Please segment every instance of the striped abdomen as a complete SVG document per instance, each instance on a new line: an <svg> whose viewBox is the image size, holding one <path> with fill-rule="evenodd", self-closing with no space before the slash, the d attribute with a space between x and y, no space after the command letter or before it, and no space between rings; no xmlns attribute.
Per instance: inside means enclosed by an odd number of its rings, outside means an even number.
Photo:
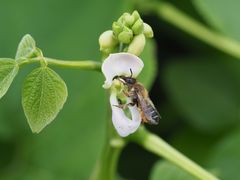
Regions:
<svg viewBox="0 0 240 180"><path fill-rule="evenodd" d="M156 125L159 123L160 117L159 113L158 112L155 108L156 107L154 107L150 104L149 104L144 108L142 108L142 110L146 118L147 122L147 123L151 124Z"/></svg>

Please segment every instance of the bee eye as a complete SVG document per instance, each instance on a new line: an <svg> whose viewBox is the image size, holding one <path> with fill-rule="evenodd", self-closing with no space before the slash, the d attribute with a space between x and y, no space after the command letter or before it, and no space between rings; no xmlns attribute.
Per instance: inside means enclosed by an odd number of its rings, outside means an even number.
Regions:
<svg viewBox="0 0 240 180"><path fill-rule="evenodd" d="M135 79L129 78L127 79L127 83L132 84L136 83L135 82Z"/></svg>

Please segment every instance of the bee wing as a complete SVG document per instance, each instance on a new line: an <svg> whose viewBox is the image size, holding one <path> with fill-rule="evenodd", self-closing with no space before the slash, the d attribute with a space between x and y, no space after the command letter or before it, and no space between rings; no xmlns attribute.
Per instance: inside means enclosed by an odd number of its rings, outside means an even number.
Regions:
<svg viewBox="0 0 240 180"><path fill-rule="evenodd" d="M148 103L151 104L151 105L154 109L158 115L161 120L161 116L153 103L149 97L148 99Z"/></svg>
<svg viewBox="0 0 240 180"><path fill-rule="evenodd" d="M161 117L151 100L148 96L146 96L144 97L141 93L137 93L139 100L140 107L142 111L142 112L144 115L144 120L145 118L147 123L155 125L158 124L159 120Z"/></svg>

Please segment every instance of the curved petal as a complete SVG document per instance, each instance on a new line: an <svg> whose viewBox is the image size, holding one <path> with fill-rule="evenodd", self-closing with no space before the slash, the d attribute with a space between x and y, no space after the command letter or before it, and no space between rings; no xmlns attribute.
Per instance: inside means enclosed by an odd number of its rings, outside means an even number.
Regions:
<svg viewBox="0 0 240 180"><path fill-rule="evenodd" d="M118 107L114 106L115 105L119 105L118 101L117 100L116 93L113 92L110 97L110 102L112 110L112 121L115 128L120 136L125 137L133 133L137 130L141 123L141 117L139 112L136 106L129 106L129 108L132 118L132 120L127 117L122 109ZM130 99L128 99L128 102L130 102Z"/></svg>
<svg viewBox="0 0 240 180"><path fill-rule="evenodd" d="M130 76L131 74L130 69L131 69L133 73L133 77L137 77L138 75L141 71L144 65L141 59L134 55L129 53L117 53L113 54L110 54L104 61L102 65L102 71L106 79L104 85L102 86L106 89L111 87L113 78L118 75L123 75Z"/></svg>

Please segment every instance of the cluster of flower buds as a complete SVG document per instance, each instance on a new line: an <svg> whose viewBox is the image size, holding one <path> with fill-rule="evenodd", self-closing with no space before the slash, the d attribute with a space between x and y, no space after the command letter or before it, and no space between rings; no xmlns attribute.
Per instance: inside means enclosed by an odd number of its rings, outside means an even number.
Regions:
<svg viewBox="0 0 240 180"><path fill-rule="evenodd" d="M143 50L145 45L145 39L148 38L152 38L153 36L153 30L148 24L144 23L139 14L136 10L132 14L126 13L125 13L116 21L112 24L112 30L110 30L106 31L101 34L99 39L100 49L104 54L108 55L108 54L120 51L127 52L139 56Z"/></svg>

